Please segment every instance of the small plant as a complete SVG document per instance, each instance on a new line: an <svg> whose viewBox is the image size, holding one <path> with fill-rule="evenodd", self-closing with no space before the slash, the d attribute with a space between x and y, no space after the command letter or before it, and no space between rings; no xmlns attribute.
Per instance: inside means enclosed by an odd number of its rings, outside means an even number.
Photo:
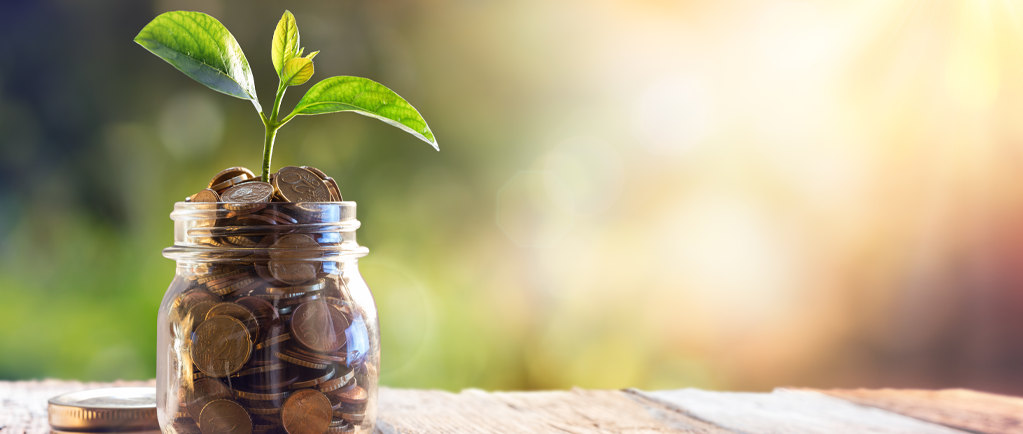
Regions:
<svg viewBox="0 0 1023 434"><path fill-rule="evenodd" d="M265 125L265 135L261 181L268 182L274 140L277 131L297 115L312 115L348 111L379 119L411 134L439 149L436 139L425 121L415 108L394 92L381 84L365 78L349 76L336 76L325 79L312 86L289 114L279 119L281 101L288 87L301 85L309 81L314 72L313 58L320 52L315 51L303 56L298 28L294 15L286 10L274 32L271 54L274 67L280 80L272 108L267 116L258 100L251 70L239 44L223 24L211 16L200 12L176 11L161 14L144 27L133 40L190 77L214 90L252 102Z"/></svg>

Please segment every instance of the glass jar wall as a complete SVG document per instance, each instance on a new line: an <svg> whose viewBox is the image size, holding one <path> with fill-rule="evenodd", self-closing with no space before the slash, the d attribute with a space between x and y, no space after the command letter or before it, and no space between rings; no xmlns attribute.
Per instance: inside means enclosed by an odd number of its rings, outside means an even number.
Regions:
<svg viewBox="0 0 1023 434"><path fill-rule="evenodd" d="M177 203L171 216L175 229L175 245L164 250L164 256L177 261L176 274L162 302L158 319L157 403L160 426L167 433L239 434L262 433L308 434L372 432L375 419L379 360L379 328L373 296L359 272L357 260L369 251L356 243L355 202L331 203Z"/></svg>

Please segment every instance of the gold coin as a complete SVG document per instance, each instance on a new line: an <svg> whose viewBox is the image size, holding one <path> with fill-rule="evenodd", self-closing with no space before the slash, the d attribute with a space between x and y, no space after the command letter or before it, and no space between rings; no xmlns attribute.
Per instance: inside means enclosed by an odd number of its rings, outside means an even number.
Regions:
<svg viewBox="0 0 1023 434"><path fill-rule="evenodd" d="M275 356L284 361L289 363L314 369L325 369L330 365L308 362L304 361L287 355L278 351L273 353Z"/></svg>
<svg viewBox="0 0 1023 434"><path fill-rule="evenodd" d="M249 358L252 350L252 343L248 329L242 322L235 318L228 316L215 316L205 321L196 328L191 348L191 355L196 366L204 373L212 377L224 377L239 371Z"/></svg>
<svg viewBox="0 0 1023 434"><path fill-rule="evenodd" d="M232 203L242 203L244 204L269 202L274 191L274 187L268 183L260 182L249 182L234 186L226 190L221 196L221 201Z"/></svg>
<svg viewBox="0 0 1023 434"><path fill-rule="evenodd" d="M233 401L222 399L212 401L202 409L198 423L202 434L251 434L253 430L253 424L249 415L241 405Z"/></svg>
<svg viewBox="0 0 1023 434"><path fill-rule="evenodd" d="M219 315L226 315L237 319L247 326L251 336L258 336L259 332L259 327L255 315L247 308L238 304L229 302L225 302L216 305L207 312L206 320Z"/></svg>
<svg viewBox="0 0 1023 434"><path fill-rule="evenodd" d="M235 389L234 392L237 397L244 399L258 401L274 401L283 399L289 396L290 392L288 391L276 393L260 393L248 392Z"/></svg>
<svg viewBox="0 0 1023 434"><path fill-rule="evenodd" d="M275 175L273 186L281 197L288 202L328 202L332 199L327 187L318 176L309 170L293 166L288 166L279 170Z"/></svg>
<svg viewBox="0 0 1023 434"><path fill-rule="evenodd" d="M333 416L330 401L324 394L312 389L303 389L292 394L284 403L281 409L281 416L284 427L288 434L323 434L329 427Z"/></svg>
<svg viewBox="0 0 1023 434"><path fill-rule="evenodd" d="M238 377L263 373L270 372L270 371L283 369L287 366L281 362L277 364L273 364L242 370L232 375L232 377Z"/></svg>
<svg viewBox="0 0 1023 434"><path fill-rule="evenodd" d="M244 167L231 167L221 171L213 177L209 183L207 188L212 188L216 185L223 182L236 177L245 176L248 178L253 178L256 176L250 170Z"/></svg>
<svg viewBox="0 0 1023 434"><path fill-rule="evenodd" d="M185 408L189 415L193 419L198 420L202 409L205 405L214 400L221 399L230 399L232 396L230 389L218 380L213 378L203 378L194 381L191 388L185 390L185 398L186 404Z"/></svg>

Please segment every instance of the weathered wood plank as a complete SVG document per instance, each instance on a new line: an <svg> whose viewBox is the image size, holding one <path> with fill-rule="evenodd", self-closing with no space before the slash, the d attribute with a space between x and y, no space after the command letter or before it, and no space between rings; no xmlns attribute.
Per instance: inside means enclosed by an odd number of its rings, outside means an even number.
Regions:
<svg viewBox="0 0 1023 434"><path fill-rule="evenodd" d="M964 389L934 390L854 389L856 390L825 390L820 392L863 405L879 408L919 419L975 432L990 434L998 434L1023 433L1023 399L1019 398L978 392Z"/></svg>
<svg viewBox="0 0 1023 434"><path fill-rule="evenodd" d="M592 434L628 433L632 434L677 433L730 433L705 422L694 419L657 404L649 405L646 400L636 399L621 391L596 391L582 390L542 392L504 392L488 393L477 390L466 390L457 394L439 391L404 390L383 388L380 392L380 406L377 429L380 434L491 433L525 433L536 434L553 433Z"/></svg>
<svg viewBox="0 0 1023 434"><path fill-rule="evenodd" d="M685 390L660 392L614 391L499 392L494 394L472 389L457 393L382 388L380 392L378 430L379 434L492 433L609 433L651 434L658 433L756 434L824 433L931 434L960 434L964 432L950 427L986 434L1023 433L1023 399L960 390L946 391L859 390L849 391L828 391L828 395L811 391L779 390L769 394L712 392ZM88 388L149 385L154 382L88 383L47 380L23 382L0 382L0 434L48 434L46 400L55 395Z"/></svg>
<svg viewBox="0 0 1023 434"><path fill-rule="evenodd" d="M663 402L697 418L729 429L747 434L831 434L854 433L899 434L964 434L962 431L875 408L862 406L817 392L780 389L768 394L757 393L711 392L692 389L670 391L648 392L634 391L640 395Z"/></svg>

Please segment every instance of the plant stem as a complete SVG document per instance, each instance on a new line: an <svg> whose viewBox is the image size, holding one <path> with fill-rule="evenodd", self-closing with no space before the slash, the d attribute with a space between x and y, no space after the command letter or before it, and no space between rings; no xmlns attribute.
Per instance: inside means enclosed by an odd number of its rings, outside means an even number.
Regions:
<svg viewBox="0 0 1023 434"><path fill-rule="evenodd" d="M263 157L261 181L264 182L269 182L270 165L272 156L272 151L275 137L278 128L269 124L265 124L265 136Z"/></svg>
<svg viewBox="0 0 1023 434"><path fill-rule="evenodd" d="M265 127L265 134L261 181L264 182L269 182L269 177L273 146L277 130L286 122L277 122L281 102L287 87L286 83L280 83L269 119L261 112L259 112Z"/></svg>

